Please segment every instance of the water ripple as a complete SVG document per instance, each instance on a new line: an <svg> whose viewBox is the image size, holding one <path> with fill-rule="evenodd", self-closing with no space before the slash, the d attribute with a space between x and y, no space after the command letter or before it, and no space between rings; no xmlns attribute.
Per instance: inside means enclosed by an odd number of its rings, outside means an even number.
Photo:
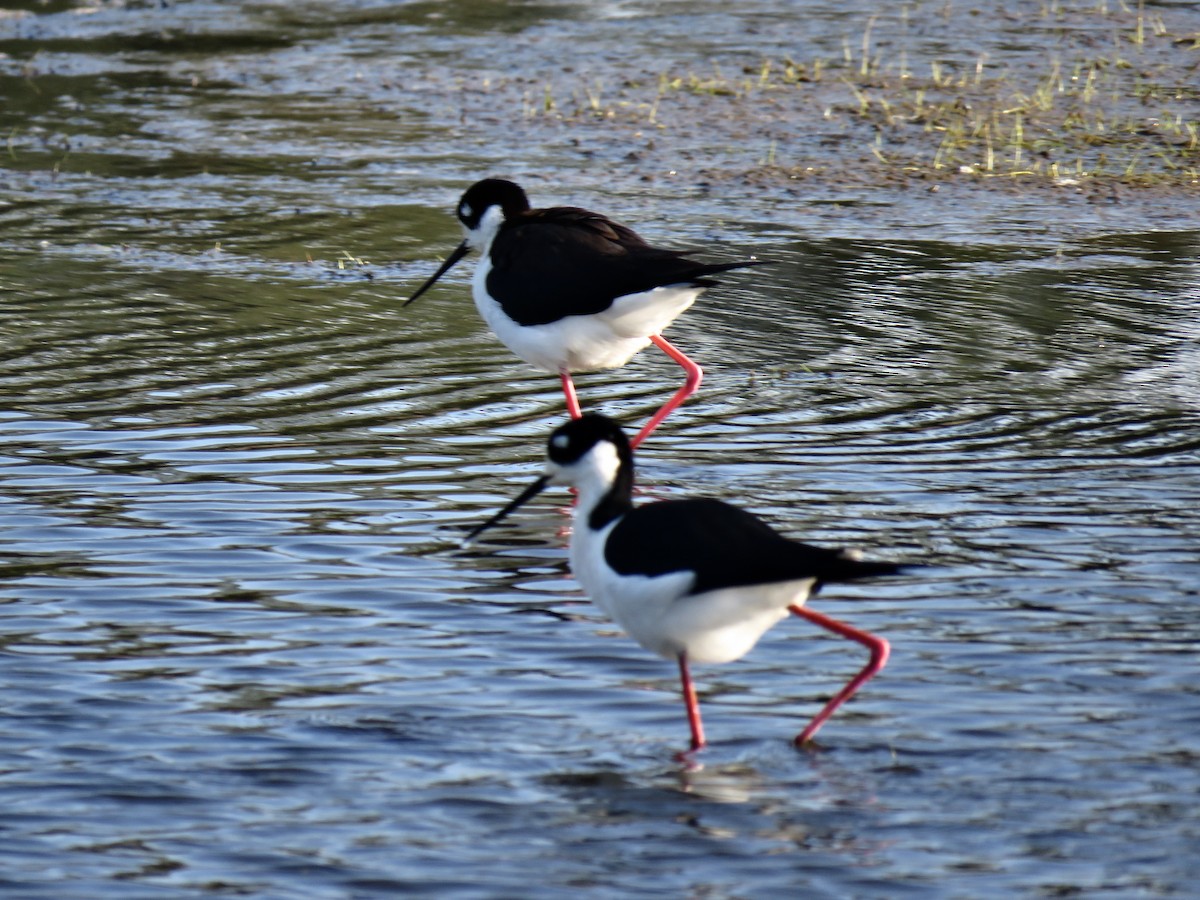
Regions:
<svg viewBox="0 0 1200 900"><path fill-rule="evenodd" d="M1132 201L1095 208L1069 223L1056 195L1003 197L994 211L913 190L766 197L750 183L713 191L657 172L655 159L724 153L721 133L675 121L642 160L628 159L628 121L526 115L519 128L492 124L544 96L547 75L511 72L512 39L556 59L569 44L576 72L551 76L556 94L591 63L627 73L632 46L668 70L703 55L739 66L796 46L838 57L877 10L813 8L800 34L792 8L732 12L728 4L510 4L501 24L479 4L256 4L225 8L202 1L164 5L58 3L0 17L0 91L15 104L0 207L0 682L0 782L5 798L0 893L16 897L445 896L679 895L990 896L1184 894L1196 880L1198 578L1197 233L1176 223L1153 233ZM458 540L540 470L542 441L564 412L556 378L528 370L483 331L460 271L410 309L399 305L458 237L449 208L466 180L501 165L553 201L598 203L596 171L611 174L606 202L656 239L717 256L758 255L774 264L726 276L669 333L706 367L703 389L639 450L640 500L704 493L744 504L793 536L925 566L902 579L823 591L820 608L893 641L890 666L826 727L820 752L796 755L788 740L861 663L855 647L794 622L780 624L744 662L698 672L712 745L699 772L670 762L686 733L673 667L634 646L577 591L566 562L568 495L551 493L467 549ZM579 376L582 402L635 426L680 383L679 368L651 348L622 371ZM1062 23L1039 15L1036 29L979 37L1034 45ZM914 12L912 38L927 51L933 41ZM697 93L680 108L724 101Z"/></svg>

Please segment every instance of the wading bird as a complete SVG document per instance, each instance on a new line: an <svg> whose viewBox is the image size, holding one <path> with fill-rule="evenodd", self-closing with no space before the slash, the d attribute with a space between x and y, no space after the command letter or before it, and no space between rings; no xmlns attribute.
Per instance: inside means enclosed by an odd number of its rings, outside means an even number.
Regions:
<svg viewBox="0 0 1200 900"><path fill-rule="evenodd" d="M691 734L691 752L706 745L689 663L731 662L745 655L767 630L791 613L863 645L871 652L868 664L826 704L794 741L798 747L808 743L828 718L886 663L890 648L886 640L803 607L822 585L898 573L901 567L891 563L862 561L847 551L818 548L785 538L754 515L717 499L691 499L655 502L633 507L633 458L630 443L618 424L603 416L590 413L556 428L549 439L547 472L490 519L470 532L468 540L495 524L551 484L572 486L578 492L570 550L571 569L586 593L644 649L678 662Z"/></svg>
<svg viewBox="0 0 1200 900"><path fill-rule="evenodd" d="M758 260L708 264L689 260L683 252L652 247L629 228L595 212L573 207L531 208L524 190L512 181L485 178L463 194L456 211L466 237L435 272L403 305L411 304L472 249L481 253L473 281L473 296L479 312L494 334L520 358L540 369L559 375L571 418L582 415L571 373L620 367L652 342L685 369L685 382L633 438L635 447L699 387L702 368L661 336L661 332L715 282L708 276L762 262Z"/></svg>

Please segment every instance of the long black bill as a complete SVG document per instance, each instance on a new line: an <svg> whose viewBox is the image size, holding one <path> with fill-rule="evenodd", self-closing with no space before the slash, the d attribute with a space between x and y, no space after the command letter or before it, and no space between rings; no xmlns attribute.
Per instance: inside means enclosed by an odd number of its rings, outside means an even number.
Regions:
<svg viewBox="0 0 1200 900"><path fill-rule="evenodd" d="M471 530L464 539L464 543L469 542L485 530L498 523L522 505L531 499L543 490L549 482L549 476L543 475L523 490L521 494L508 503L498 512L482 524Z"/></svg>
<svg viewBox="0 0 1200 900"><path fill-rule="evenodd" d="M451 253L438 269L402 306L410 305L432 286L443 275L469 252L470 248L465 240Z"/></svg>

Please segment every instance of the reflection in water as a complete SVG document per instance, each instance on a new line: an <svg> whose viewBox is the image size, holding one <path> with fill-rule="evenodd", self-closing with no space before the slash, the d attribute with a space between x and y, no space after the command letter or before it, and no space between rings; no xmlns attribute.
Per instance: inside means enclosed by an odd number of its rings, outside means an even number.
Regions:
<svg viewBox="0 0 1200 900"><path fill-rule="evenodd" d="M721 153L721 132L673 122L635 140L623 119L513 118L523 96L544 97L540 51L612 71L641 46L666 67L694 65L698 44L740 65L801 41L838 53L868 10L814 10L802 35L778 27L728 28L730 9L688 3L693 28L679 29L671 4L522 4L502 34L529 37L534 69L512 72L512 47L495 39L494 4L176 4L45 4L0 20L0 95L11 121L0 191L0 742L5 896L90 897L249 895L561 896L563 892L744 896L941 894L959 896L1182 893L1196 878L1197 538L1196 231L1147 231L1133 202L1064 213L1054 193L986 195L982 205L915 190L874 203L813 204L733 182L710 191L661 176L659 161ZM937 563L882 593L847 587L813 602L892 639L894 658L814 753L795 753L788 740L853 669L840 642L800 625L775 631L742 663L695 671L714 743L695 772L670 762L686 740L672 665L646 656L583 600L566 573L563 499L554 498L468 551L457 540L540 467L542 441L562 412L556 379L531 373L482 332L461 280L409 316L397 308L454 229L442 211L474 177L499 167L544 182L549 200L595 204L597 163L609 179L604 207L673 234L777 261L706 297L670 331L707 369L704 388L639 454L645 498L700 493L735 500L798 538ZM646 353L620 372L580 376L584 404L629 421L645 420L675 376L670 362Z"/></svg>

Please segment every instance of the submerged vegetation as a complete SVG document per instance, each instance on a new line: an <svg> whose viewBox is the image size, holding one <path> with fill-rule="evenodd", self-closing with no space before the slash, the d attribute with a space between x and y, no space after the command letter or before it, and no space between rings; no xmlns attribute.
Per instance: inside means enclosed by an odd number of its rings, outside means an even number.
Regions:
<svg viewBox="0 0 1200 900"><path fill-rule="evenodd" d="M1042 4L1038 37L1008 59L982 52L973 58L951 55L916 62L905 48L911 11L885 23L871 16L858 37L846 40L838 57L754 60L732 76L716 68L708 74L665 72L654 79L628 79L609 101L595 80L560 107L549 86L537 105L526 95L525 116L633 121L660 130L682 127L697 114L699 100L720 104L718 115L753 144L753 135L770 135L757 163L760 173L814 174L852 166L871 173L937 179L959 176L1033 180L1049 183L1116 182L1136 186L1200 185L1200 31L1173 33L1160 14L1148 14L1142 5L1111 8L1102 0L1085 7L1068 7L1056 1Z"/></svg>

